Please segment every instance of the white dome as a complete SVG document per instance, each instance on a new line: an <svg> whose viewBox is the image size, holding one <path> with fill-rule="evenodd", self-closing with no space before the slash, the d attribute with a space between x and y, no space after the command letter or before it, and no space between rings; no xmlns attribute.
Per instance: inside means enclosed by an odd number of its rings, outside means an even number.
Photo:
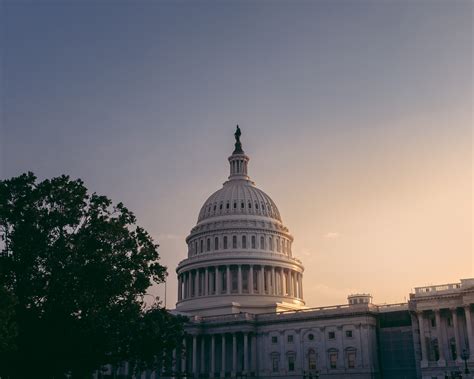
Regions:
<svg viewBox="0 0 474 379"><path fill-rule="evenodd" d="M185 240L188 246L188 257L180 262L176 270L178 277L178 301L176 305L178 311L193 315L213 315L240 312L260 313L281 310L292 310L304 308L302 279L304 268L301 262L292 255L293 238L282 222L277 206L267 194L255 186L248 176L248 166L249 158L242 149L240 141L240 129L237 127L235 150L229 158L230 174L222 188L215 192L206 200L199 213L198 221Z"/></svg>
<svg viewBox="0 0 474 379"><path fill-rule="evenodd" d="M273 201L266 193L259 189L250 180L241 179L237 180L230 180L224 183L223 187L211 195L205 202L200 211L198 219L198 223L210 218L229 215L253 215L267 217L281 221L281 217L276 205Z"/></svg>

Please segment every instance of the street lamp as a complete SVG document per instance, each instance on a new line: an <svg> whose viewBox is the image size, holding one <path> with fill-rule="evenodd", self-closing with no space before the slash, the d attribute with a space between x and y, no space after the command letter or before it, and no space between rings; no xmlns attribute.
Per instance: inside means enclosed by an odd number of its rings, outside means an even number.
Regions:
<svg viewBox="0 0 474 379"><path fill-rule="evenodd" d="M470 372L467 365L467 359L468 359L470 355L468 350L464 349L463 350L461 354L461 358L464 362L465 366L465 374L469 374Z"/></svg>

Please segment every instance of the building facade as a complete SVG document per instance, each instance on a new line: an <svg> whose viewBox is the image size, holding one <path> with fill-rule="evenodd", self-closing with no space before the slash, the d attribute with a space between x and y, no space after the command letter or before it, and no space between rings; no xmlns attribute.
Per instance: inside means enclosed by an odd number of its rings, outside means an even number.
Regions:
<svg viewBox="0 0 474 379"><path fill-rule="evenodd" d="M293 256L292 247L293 238L284 224L276 205L266 193L256 187L248 172L249 157L244 153L237 127L235 149L229 158L230 174L223 186L206 200L199 213L198 222L187 237L188 257L180 262L176 270L178 279L178 300L175 311L189 316L183 354L175 359L174 372L190 377L205 377L352 378L427 379L453 377L473 377L465 371L465 365L472 372L474 361L468 349L474 351L472 305L474 301L474 279L468 279L452 285L416 288L408 303L380 306L374 305L370 294L348 295L348 304L308 309L303 298L303 263ZM463 351L466 362L460 359Z"/></svg>

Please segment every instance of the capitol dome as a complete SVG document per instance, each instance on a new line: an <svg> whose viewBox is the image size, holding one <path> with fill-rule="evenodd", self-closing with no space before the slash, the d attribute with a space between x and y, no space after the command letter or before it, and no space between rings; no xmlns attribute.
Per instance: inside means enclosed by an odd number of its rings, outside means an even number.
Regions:
<svg viewBox="0 0 474 379"><path fill-rule="evenodd" d="M244 153L240 140L240 130L237 126L235 149L228 159L230 166L230 175L223 187L212 194L204 203L199 213L197 224L192 229L186 240L188 247L188 258L180 262L177 268L178 282L178 299L176 310L192 315L214 315L241 312L258 313L300 309L304 307L302 277L304 269L300 261L292 256L291 246L293 238L283 223L277 206L267 194L258 188L248 175L248 167L249 157Z"/></svg>

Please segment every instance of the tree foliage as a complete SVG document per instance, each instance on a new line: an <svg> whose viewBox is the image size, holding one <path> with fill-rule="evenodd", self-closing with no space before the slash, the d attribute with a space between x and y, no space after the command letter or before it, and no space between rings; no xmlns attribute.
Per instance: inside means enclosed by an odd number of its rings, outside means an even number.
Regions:
<svg viewBox="0 0 474 379"><path fill-rule="evenodd" d="M114 205L107 197L88 193L82 181L63 176L39 182L31 172L8 180L0 181L0 234L2 238L0 260L0 288L9 295L0 313L0 332L9 337L10 342L0 345L0 374L16 377L61 377L69 373L74 377L84 377L103 364L133 359L143 367L162 364L163 351L173 349L182 332L182 320L174 317L158 307L145 311L144 296L151 284L165 281L166 268L159 264L158 246L144 229L136 225L136 217L121 203ZM151 350L144 351L141 338Z"/></svg>

